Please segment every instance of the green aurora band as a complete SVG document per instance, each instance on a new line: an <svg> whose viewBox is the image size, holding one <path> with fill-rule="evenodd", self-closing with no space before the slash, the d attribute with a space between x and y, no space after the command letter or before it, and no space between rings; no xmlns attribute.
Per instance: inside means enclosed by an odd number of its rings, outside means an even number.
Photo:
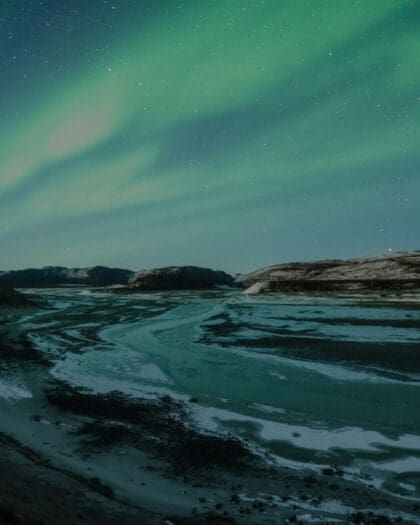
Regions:
<svg viewBox="0 0 420 525"><path fill-rule="evenodd" d="M1 8L3 102L0 108L0 235L2 250L1 269L51 264L78 265L104 264L138 268L170 264L199 264L240 271L285 260L354 256L394 249L419 249L420 143L420 2L372 0L134 2L93 1L90 10L69 1L59 11L54 2L44 2L44 11L35 10L30 0Z"/></svg>

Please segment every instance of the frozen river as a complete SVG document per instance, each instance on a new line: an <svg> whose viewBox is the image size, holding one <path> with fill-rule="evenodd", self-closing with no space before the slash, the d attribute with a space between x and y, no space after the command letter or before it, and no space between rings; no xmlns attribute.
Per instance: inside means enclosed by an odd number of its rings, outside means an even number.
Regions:
<svg viewBox="0 0 420 525"><path fill-rule="evenodd" d="M414 302L385 302L363 298L324 298L273 296L248 296L236 290L139 294L109 294L75 288L35 291L49 301L49 310L26 316L21 326L34 347L53 361L50 374L79 388L84 387L99 393L118 391L140 398L152 398L165 394L181 400L190 400L194 419L201 428L212 431L227 432L242 438L258 452L268 453L274 463L319 469L332 465L365 482L410 499L420 499L420 311ZM12 391L15 397L31 395L17 378L12 390L12 376L0 382L0 395Z"/></svg>

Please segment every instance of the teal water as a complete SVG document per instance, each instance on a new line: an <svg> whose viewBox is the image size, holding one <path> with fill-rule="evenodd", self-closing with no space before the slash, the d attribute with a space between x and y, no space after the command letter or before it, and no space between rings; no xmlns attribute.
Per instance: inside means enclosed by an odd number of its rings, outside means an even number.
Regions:
<svg viewBox="0 0 420 525"><path fill-rule="evenodd" d="M415 299L385 302L380 298L325 298L269 296L248 296L238 291L122 295L104 294L74 289L37 291L48 299L54 310L25 319L27 333L36 347L54 357L55 364L50 373L71 383L101 392L119 390L134 396L154 396L166 393L187 400L195 397L199 402L190 404L196 423L211 431L229 432L242 437L256 450L269 453L272 462L320 469L328 465L338 465L350 476L409 498L420 499L420 310Z"/></svg>

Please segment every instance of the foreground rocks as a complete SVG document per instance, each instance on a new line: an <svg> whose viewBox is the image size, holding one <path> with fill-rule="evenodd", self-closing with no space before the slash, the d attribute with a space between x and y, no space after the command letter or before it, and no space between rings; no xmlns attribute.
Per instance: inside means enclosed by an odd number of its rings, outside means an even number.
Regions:
<svg viewBox="0 0 420 525"><path fill-rule="evenodd" d="M287 292L333 292L398 291L420 291L420 251L416 251L361 259L337 260L328 260L312 262L296 262L278 265L262 269L243 276L239 279L238 284L246 289L248 293Z"/></svg>
<svg viewBox="0 0 420 525"><path fill-rule="evenodd" d="M157 399L135 399L116 391L105 394L95 394L85 390L80 391L63 382L56 381L53 388L45 392L48 402L62 411L93 418L91 422L86 422L77 430L83 441L82 449L91 453L103 451L106 447L129 446L154 453L167 460L171 466L170 470L178 473L203 469L207 470L221 468L238 472L245 472L256 466L257 458L244 442L230 435L201 432L194 423L185 403L176 400L168 395L164 395Z"/></svg>
<svg viewBox="0 0 420 525"><path fill-rule="evenodd" d="M162 522L153 513L138 507L129 507L123 502L118 501L112 491L95 477L84 476L53 464L45 457L10 436L0 432L0 502L0 525L73 525L77 523L83 523L91 525L112 525L119 523L126 525L155 525Z"/></svg>
<svg viewBox="0 0 420 525"><path fill-rule="evenodd" d="M233 277L222 271L215 271L210 269L191 266L171 266L160 268L140 271L133 276L129 283L128 288L132 290L172 290L203 289L212 288L218 285L232 285L234 281Z"/></svg>

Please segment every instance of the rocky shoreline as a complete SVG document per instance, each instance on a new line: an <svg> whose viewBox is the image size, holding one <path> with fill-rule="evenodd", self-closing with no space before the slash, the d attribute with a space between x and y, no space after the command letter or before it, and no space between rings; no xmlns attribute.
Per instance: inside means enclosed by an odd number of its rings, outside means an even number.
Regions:
<svg viewBox="0 0 420 525"><path fill-rule="evenodd" d="M53 383L48 388L43 406L30 402L22 410L27 419L26 429L36 436L41 432L45 443L41 451L24 444L12 434L0 432L0 478L9 482L0 484L0 523L30 525L89 523L94 525L117 523L128 525L136 523L185 525L238 523L245 524L305 523L301 516L307 513L330 522L361 523L368 525L390 525L394 523L415 523L406 517L416 514L420 509L416 503L408 504L392 496L386 496L371 485L349 480L343 471L332 465L318 473L307 470L297 470L277 466L266 459L255 456L237 441L224 437L201 435L201 441L194 443L197 435L193 433L190 440L185 441L180 420L185 418L187 406L169 398L152 401L134 401L118 394L100 395L76 391L64 383ZM115 456L118 451L137 459L139 483L146 491L149 484L155 497L160 499L160 512L147 510L117 483L96 473L97 459ZM63 431L74 444L68 461L58 461L60 454L52 453ZM184 503L178 504L178 513L164 502L171 500L178 491L183 494ZM163 494L156 493L156 479L161 477ZM118 458L112 467L113 475L118 477ZM142 464L136 454L137 447L141 454L147 452ZM175 449L165 440L176 437ZM371 509L352 512L353 508ZM341 509L349 509L343 516ZM338 504L339 514L333 508Z"/></svg>
<svg viewBox="0 0 420 525"><path fill-rule="evenodd" d="M0 288L0 307L22 307L33 306L34 303L28 296L13 289L7 288Z"/></svg>

